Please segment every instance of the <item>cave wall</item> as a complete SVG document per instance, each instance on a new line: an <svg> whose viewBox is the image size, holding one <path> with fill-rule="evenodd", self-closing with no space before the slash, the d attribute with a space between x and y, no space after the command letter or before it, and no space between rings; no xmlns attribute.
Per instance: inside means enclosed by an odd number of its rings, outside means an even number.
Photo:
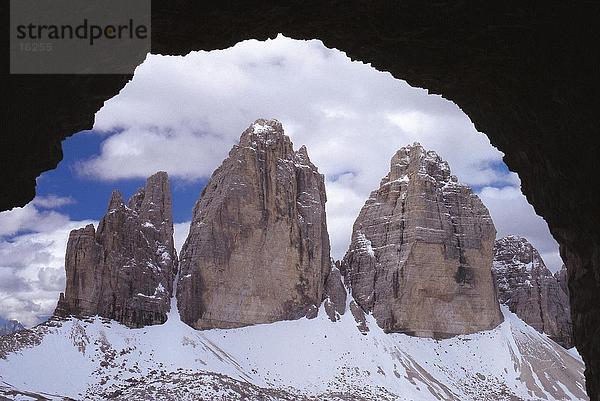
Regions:
<svg viewBox="0 0 600 401"><path fill-rule="evenodd" d="M371 63L374 67L453 101L470 117L479 131L486 133L492 143L506 154L505 163L521 177L523 191L538 214L544 217L561 247L561 254L568 268L575 342L586 363L587 387L592 400L600 398L600 216L600 193L592 178L600 166L599 145L600 109L595 98L598 93L600 4L593 2L577 2L539 6L510 2L494 5L462 1L430 1L426 2L309 0L281 2L256 1L245 3L188 0L152 3L152 52L160 54L185 54L193 50L222 49L249 38L263 40L281 33L296 39L321 39L326 46L344 51L353 59ZM1 175L0 211L24 205L34 197L35 179L41 172L54 168L62 158L60 140L92 126L94 113L132 77L127 75L59 75L47 76L9 75L7 59L2 68L2 92L8 101L3 108L0 167ZM3 22L8 30L8 1L2 3Z"/></svg>

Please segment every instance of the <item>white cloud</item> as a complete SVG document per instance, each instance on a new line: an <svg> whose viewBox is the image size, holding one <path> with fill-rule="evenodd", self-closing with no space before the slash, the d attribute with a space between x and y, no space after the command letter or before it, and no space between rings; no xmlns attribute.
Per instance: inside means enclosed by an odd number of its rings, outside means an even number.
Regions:
<svg viewBox="0 0 600 401"><path fill-rule="evenodd" d="M358 214L366 199L366 197L356 191L354 183L355 179L355 175L351 173L347 173L335 178L335 181L329 180L326 182L327 202L326 206L328 230L331 243L331 254L336 259L341 259L347 250L351 239L352 229L353 224Z"/></svg>
<svg viewBox="0 0 600 401"><path fill-rule="evenodd" d="M114 133L102 145L101 154L83 163L82 173L107 180L147 176L158 169L166 169L172 176L191 180L209 176L224 158L241 133L251 122L260 117L280 119L297 146L306 144L316 164L328 175L336 175L351 170L364 177L370 188L386 170L389 157L400 147L416 140L437 151L450 162L459 177L469 184L512 183L514 178L489 168L489 163L500 161L502 154L491 146L486 136L478 132L456 105L438 96L426 96L426 90L410 87L407 83L359 62L353 62L339 51L325 48L320 41L296 41L281 37L267 42L246 41L226 50L210 52L193 52L184 57L151 55L136 71L132 81L97 113L94 129ZM463 146L468 146L469 152L460 151Z"/></svg>
<svg viewBox="0 0 600 401"><path fill-rule="evenodd" d="M18 320L28 327L38 323L53 312L60 292L64 291L65 280L64 261L68 237L71 230L96 222L88 221L65 221L64 223L40 232L20 235L9 239L0 240L0 317Z"/></svg>
<svg viewBox="0 0 600 401"><path fill-rule="evenodd" d="M191 221L179 223L174 224L174 241L176 250L178 255L180 255L182 246L188 235L190 227Z"/></svg>
<svg viewBox="0 0 600 401"><path fill-rule="evenodd" d="M75 200L71 197L63 197L51 194L46 196L36 196L31 203L38 207L50 209L54 208L58 208L67 205L74 204Z"/></svg>
<svg viewBox="0 0 600 401"><path fill-rule="evenodd" d="M558 245L551 235L546 222L536 213L518 187L514 186L508 186L503 188L484 187L478 194L489 210L495 224L498 238L511 234L523 236L529 240L540 253L549 269L553 271L560 269L562 262L558 250Z"/></svg>
<svg viewBox="0 0 600 401"><path fill-rule="evenodd" d="M0 212L0 238L16 234L25 231L41 232L50 230L54 228L63 226L69 222L69 217L64 214L51 210L39 210L37 206L48 208L61 206L65 204L67 198L62 198L51 196L49 197L37 197L28 204L23 207L18 207L8 211Z"/></svg>
<svg viewBox="0 0 600 401"><path fill-rule="evenodd" d="M0 213L0 317L18 320L28 327L38 323L53 312L60 292L64 290L65 281L64 260L69 233L73 229L83 227L92 221L73 221L66 215L50 209L74 203L71 197L47 196L38 196L25 206Z"/></svg>

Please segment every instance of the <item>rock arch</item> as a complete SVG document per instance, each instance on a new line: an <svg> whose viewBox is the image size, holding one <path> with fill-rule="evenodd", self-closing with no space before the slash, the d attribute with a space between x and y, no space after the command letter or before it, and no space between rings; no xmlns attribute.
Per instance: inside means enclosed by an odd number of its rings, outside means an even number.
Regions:
<svg viewBox="0 0 600 401"><path fill-rule="evenodd" d="M278 3L261 0L246 3L186 0L175 2L154 2L152 10L152 52L162 54L185 54L192 50L210 50L228 47L242 40L253 38L262 40L280 33L296 39L321 39L326 46L343 50L352 58L371 63L374 67L456 102L493 144L505 153L505 163L521 176L523 191L538 213L544 217L561 246L561 254L569 270L569 282L576 344L585 361L588 391L592 400L600 398L600 307L600 192L590 178L600 169L599 144L600 120L596 98L600 86L597 75L600 56L597 29L600 5L590 2L538 6L508 2L495 5L441 0L433 2L303 0ZM2 155L0 159L1 180L0 211L23 205L35 196L35 179L41 172L54 168L62 158L60 140L92 126L94 113L130 79L130 75L37 75L9 75L6 61L2 67L3 91L8 100L0 143ZM9 27L8 2L3 2L4 24Z"/></svg>

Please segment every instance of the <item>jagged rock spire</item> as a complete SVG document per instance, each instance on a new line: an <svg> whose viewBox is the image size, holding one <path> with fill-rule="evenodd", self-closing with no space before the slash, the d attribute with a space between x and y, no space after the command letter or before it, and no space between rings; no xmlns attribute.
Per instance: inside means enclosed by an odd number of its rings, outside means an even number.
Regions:
<svg viewBox="0 0 600 401"><path fill-rule="evenodd" d="M498 297L500 302L506 304L512 312L516 314L524 321L540 332L545 333L558 343L569 349L573 346L573 339L568 290L566 286L566 268L554 274L548 269L536 248L524 237L510 235L495 241L493 267L498 283Z"/></svg>
<svg viewBox="0 0 600 401"><path fill-rule="evenodd" d="M168 177L165 172L158 172L147 179L145 187L139 189L125 204L119 191L113 191L110 198L107 214L100 220L97 232L92 224L70 233L65 260L66 280L66 290L60 297L55 314L59 316L74 315L78 316L97 315L117 320L129 326L136 327L164 322L169 308L173 281L177 268L177 256L174 246L171 196Z"/></svg>
<svg viewBox="0 0 600 401"><path fill-rule="evenodd" d="M426 151L419 143L399 149L392 158L388 175L382 179L379 188L371 193L354 224L351 245L343 260L342 268L355 300L364 311L373 313L379 325L388 332L400 332L438 338L493 328L502 321L491 272L492 252L495 234L495 229L488 211L477 196L467 186L460 184L445 161L433 151Z"/></svg>
<svg viewBox="0 0 600 401"><path fill-rule="evenodd" d="M177 297L182 320L196 328L226 328L313 316L324 297L324 283L331 269L325 211L326 198L323 177L311 162L305 149L295 152L291 141L277 120L258 119L242 133L239 143L232 148L227 159L212 175L195 207L189 235L183 247L181 257L181 271Z"/></svg>

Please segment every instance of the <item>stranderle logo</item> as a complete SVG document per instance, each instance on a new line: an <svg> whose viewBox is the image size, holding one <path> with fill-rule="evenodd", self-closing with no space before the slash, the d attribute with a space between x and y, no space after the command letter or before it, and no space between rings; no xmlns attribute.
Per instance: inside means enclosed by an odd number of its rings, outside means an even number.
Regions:
<svg viewBox="0 0 600 401"><path fill-rule="evenodd" d="M15 0L11 0L11 45L10 70L11 74L131 74L137 65L141 63L150 50L150 0Z"/></svg>

